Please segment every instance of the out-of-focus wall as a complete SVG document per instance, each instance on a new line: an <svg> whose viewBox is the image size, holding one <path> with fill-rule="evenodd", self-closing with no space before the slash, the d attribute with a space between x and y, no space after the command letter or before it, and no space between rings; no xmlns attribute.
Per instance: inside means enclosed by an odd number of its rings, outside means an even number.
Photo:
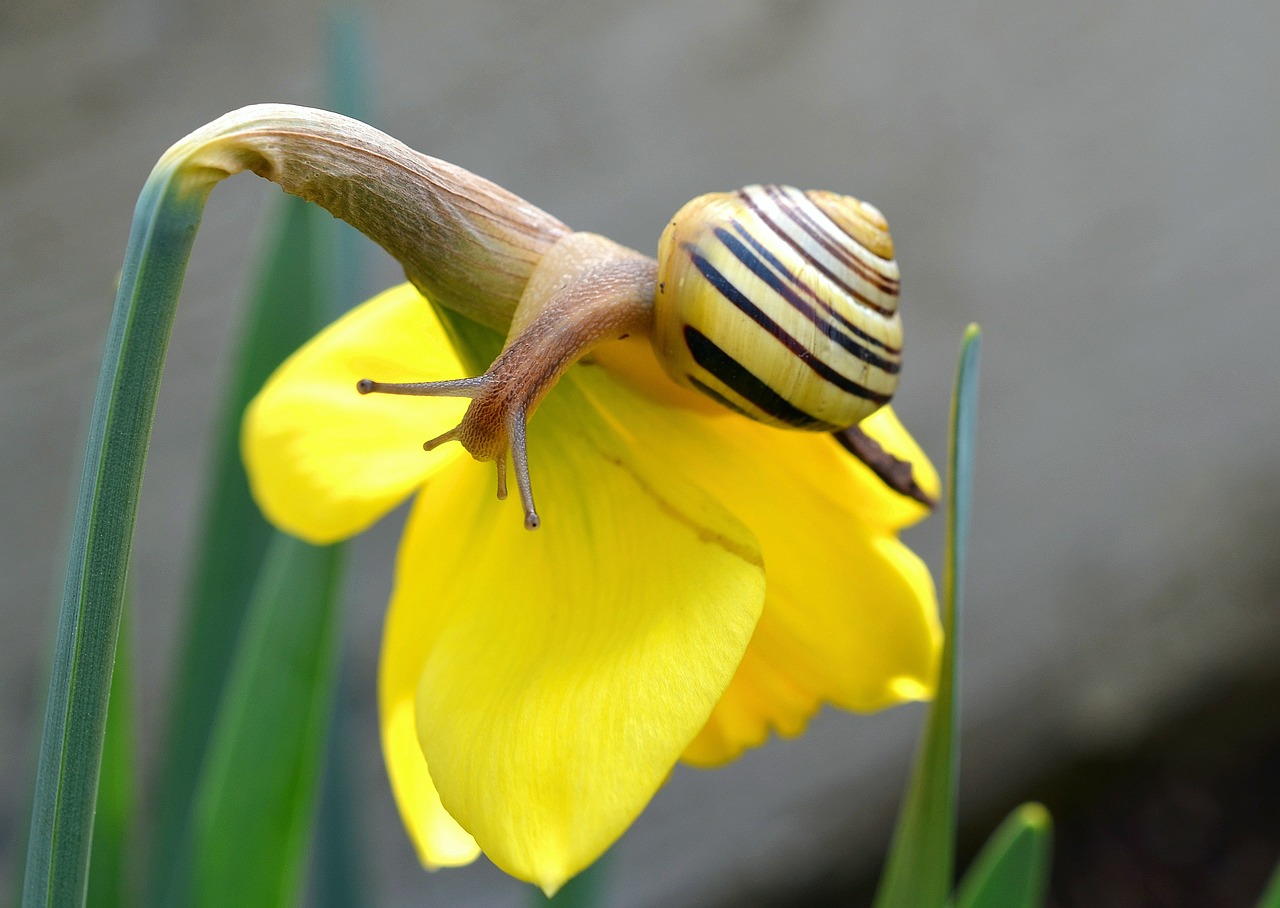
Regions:
<svg viewBox="0 0 1280 908"><path fill-rule="evenodd" d="M1198 692L1273 659L1280 638L1275 541L1280 530L1280 395L1277 239L1280 234L1280 8L1265 0L1173 8L1150 0L1027 5L1005 0L966 4L800 2L435 2L366 2L377 124L414 146L494 179L572 224L650 251L667 217L692 195L764 180L844 191L876 202L892 223L904 276L908 360L897 409L936 460L944 454L949 387L959 332L972 319L985 327L979 452L964 654L965 719L977 730L965 775L975 799L1003 800L1023 781L1072 754L1124 742ZM229 109L262 100L316 103L322 99L321 4L235 0L20 0L0 7L0 570L0 872L16 869L81 437L134 199L151 165L170 142ZM772 744L717 774L680 770L616 851L617 905L700 904L824 868L842 848L850 865L873 861L883 845L920 710L866 718L823 713L803 740ZM215 190L196 244L162 389L133 560L134 645L148 741L155 741L208 442L210 412L271 186L244 175ZM371 684L396 532L393 519L360 545L349 629L354 734L364 745L358 768L369 806L363 818L382 904L517 905L524 894L489 867L422 875L398 829L376 751ZM942 531L937 519L910 536L936 566ZM398 279L393 263L379 261L376 284Z"/></svg>

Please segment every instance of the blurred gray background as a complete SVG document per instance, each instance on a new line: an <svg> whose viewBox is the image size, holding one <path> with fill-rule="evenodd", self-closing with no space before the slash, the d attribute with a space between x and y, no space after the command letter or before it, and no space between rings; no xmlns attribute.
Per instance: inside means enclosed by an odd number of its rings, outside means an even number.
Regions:
<svg viewBox="0 0 1280 908"><path fill-rule="evenodd" d="M890 219L904 276L908 358L897 409L937 462L942 463L954 353L966 322L985 327L976 493L964 643L964 805L971 815L1010 807L1046 777L1088 755L1119 752L1236 679L1279 672L1280 312L1280 8L1271 0L1169 5L1148 0L1079 3L619 2L381 0L364 5L375 124L417 148L488 176L572 224L649 252L667 218L691 196L762 180L837 190L874 201ZM133 203L152 164L169 144L220 113L256 101L323 103L325 5L288 0L9 0L0 5L0 570L0 877L16 873L81 442ZM922 711L912 707L868 718L823 712L803 739L771 744L716 773L680 769L612 855L613 906L737 903L808 880L866 874L879 862ZM207 453L212 407L275 187L244 175L215 190L195 247L161 392L132 565L140 708L148 743L156 740ZM486 865L428 875L419 870L395 816L377 752L372 682L399 516L358 544L348 630L349 704L375 904L518 906L527 892ZM934 518L909 537L937 569L942 522ZM385 257L373 264L370 291L400 278Z"/></svg>

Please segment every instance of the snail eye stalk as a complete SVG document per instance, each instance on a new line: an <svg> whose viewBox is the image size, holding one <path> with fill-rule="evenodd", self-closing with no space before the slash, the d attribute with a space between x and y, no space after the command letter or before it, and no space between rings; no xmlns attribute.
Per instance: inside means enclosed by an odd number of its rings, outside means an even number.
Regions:
<svg viewBox="0 0 1280 908"><path fill-rule="evenodd" d="M528 465L525 402L521 395L510 393L510 386L497 379L500 361L487 374L476 377L442 381L407 383L388 383L362 378L355 387L360 394L383 393L411 396L471 398L472 402L459 425L423 444L424 451L430 451L450 441L458 441L478 460L495 461L497 473L497 496L501 501L507 498L507 455L510 451L525 516L526 529L536 529L540 524L533 498Z"/></svg>
<svg viewBox="0 0 1280 908"><path fill-rule="evenodd" d="M527 447L527 424L540 402L569 367L600 343L633 333L648 332L651 322L656 262L594 234L574 233L555 244L535 269L513 317L511 334L502 352L482 376L441 381L392 383L363 378L355 385L360 394L381 393L421 396L470 398L471 403L458 426L423 444L428 451L450 441L459 441L475 459L497 463L497 497L505 499L507 492L506 461L510 457L523 507L525 528L532 530L541 526L532 493Z"/></svg>

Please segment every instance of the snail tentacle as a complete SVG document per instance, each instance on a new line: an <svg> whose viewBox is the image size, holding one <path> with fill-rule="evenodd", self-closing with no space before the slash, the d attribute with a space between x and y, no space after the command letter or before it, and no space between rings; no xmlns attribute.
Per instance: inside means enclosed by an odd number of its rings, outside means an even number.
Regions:
<svg viewBox="0 0 1280 908"><path fill-rule="evenodd" d="M508 431L512 460L525 517L525 527L530 530L537 529L540 525L540 519L535 507L533 499L527 453L526 416L523 411L513 411L508 418ZM499 485L499 498L505 497L505 457L498 463L502 478Z"/></svg>
<svg viewBox="0 0 1280 908"><path fill-rule="evenodd" d="M555 244L535 270L516 309L507 345L484 375L453 380L409 383L385 383L363 378L357 385L359 392L471 398L471 402L459 425L424 444L426 451L456 440L476 459L494 461L498 469L497 497L506 498L506 460L509 451L528 529L536 529L541 523L534 503L527 448L527 423L540 402L566 369L600 343L631 333L647 333L652 319L655 261L598 236L577 232Z"/></svg>
<svg viewBox="0 0 1280 908"><path fill-rule="evenodd" d="M468 378L436 381L408 383L390 383L380 382L365 378L357 381L357 389L360 394L381 393L416 396L457 397L472 397L483 387L483 377Z"/></svg>

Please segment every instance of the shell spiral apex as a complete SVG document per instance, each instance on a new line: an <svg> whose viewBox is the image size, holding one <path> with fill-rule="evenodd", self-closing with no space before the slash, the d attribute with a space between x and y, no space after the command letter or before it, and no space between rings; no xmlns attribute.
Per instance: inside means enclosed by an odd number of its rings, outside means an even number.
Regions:
<svg viewBox="0 0 1280 908"><path fill-rule="evenodd" d="M660 360L676 382L699 390L731 409L772 425L832 432L852 426L890 400L901 369L902 325L898 312L899 272L886 222L877 208L846 195L756 184L735 192L704 195L686 204L673 218L660 239L652 338Z"/></svg>

